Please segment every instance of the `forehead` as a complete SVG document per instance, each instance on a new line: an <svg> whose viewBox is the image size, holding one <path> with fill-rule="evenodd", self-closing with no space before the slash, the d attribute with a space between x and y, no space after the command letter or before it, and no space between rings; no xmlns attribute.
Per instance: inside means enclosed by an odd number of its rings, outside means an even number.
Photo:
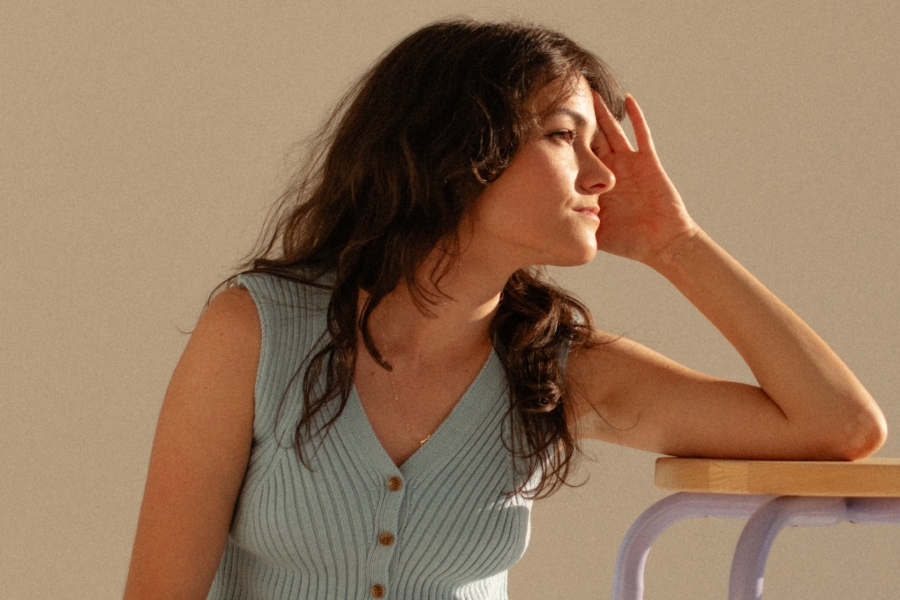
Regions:
<svg viewBox="0 0 900 600"><path fill-rule="evenodd" d="M555 80L542 88L535 94L530 107L534 115L540 119L545 119L560 113L566 114L572 111L583 115L585 119L591 119L593 115L593 94L589 85L584 77Z"/></svg>

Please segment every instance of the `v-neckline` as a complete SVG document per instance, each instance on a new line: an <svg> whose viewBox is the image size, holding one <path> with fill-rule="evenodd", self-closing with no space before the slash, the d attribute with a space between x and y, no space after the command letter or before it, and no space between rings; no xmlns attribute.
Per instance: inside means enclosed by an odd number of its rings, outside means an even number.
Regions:
<svg viewBox="0 0 900 600"><path fill-rule="evenodd" d="M505 384L505 378L495 350L491 348L490 353L475 378L448 414L423 445L418 448L400 465L396 464L378 438L361 402L355 384L352 388L345 411L350 411L349 417L355 433L359 436L358 440L362 445L360 454L368 460L374 461L379 469L393 471L408 476L419 469L416 465L429 463L429 457L451 442L470 427L469 423L478 423L490 410L494 400L491 396L491 392L496 386L494 379L498 373Z"/></svg>

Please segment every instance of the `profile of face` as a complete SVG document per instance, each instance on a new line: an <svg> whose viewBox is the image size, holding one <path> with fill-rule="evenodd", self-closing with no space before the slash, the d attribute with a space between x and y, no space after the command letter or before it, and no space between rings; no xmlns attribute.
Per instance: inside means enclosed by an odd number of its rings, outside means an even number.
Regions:
<svg viewBox="0 0 900 600"><path fill-rule="evenodd" d="M596 233L600 223L598 197L615 186L615 177L597 156L595 142L599 134L594 103L595 95L583 77L575 83L572 93L559 103L560 91L573 87L571 81L556 81L536 93L530 107L538 119L537 126L530 137L522 144L505 170L481 192L472 209L473 234L489 240L496 260L507 262L514 268L538 265L573 266L587 263L594 258L597 250Z"/></svg>
<svg viewBox="0 0 900 600"><path fill-rule="evenodd" d="M579 265L590 261L596 253L597 196L613 186L613 177L592 152L591 143L597 127L592 98L598 93L616 118L623 117L622 92L605 63L561 34L521 23L484 23L454 20L435 23L410 34L373 66L340 102L316 142L314 158L285 197L298 206L292 222L316 232L315 262L337 270L341 261L366 290L375 292L376 283L390 291L402 280L438 282L465 253L499 275L509 277L517 270L535 265ZM297 237L296 256L311 251Z"/></svg>

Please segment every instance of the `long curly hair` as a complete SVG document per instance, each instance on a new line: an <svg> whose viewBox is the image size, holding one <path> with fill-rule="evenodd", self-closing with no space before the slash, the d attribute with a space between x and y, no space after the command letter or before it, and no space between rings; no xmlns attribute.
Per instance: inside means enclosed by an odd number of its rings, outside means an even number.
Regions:
<svg viewBox="0 0 900 600"><path fill-rule="evenodd" d="M295 430L294 443L302 459L304 442L325 434L341 413L352 389L359 336L367 350L380 365L390 368L375 345L369 327L370 316L382 299L399 285L405 283L423 313L440 298L439 284L459 249L457 233L463 216L484 188L501 174L539 120L528 107L535 93L554 81L573 82L583 76L620 120L624 114L622 92L606 65L597 57L558 32L527 24L453 20L433 23L409 35L379 59L344 96L318 134L310 139L308 155L277 205L254 251L241 267L243 273L266 273L328 288L327 331L317 349L297 370L294 383L302 381L304 410ZM492 344L505 367L510 404L504 423L504 440L515 459L523 491L534 497L547 496L568 481L578 449L563 406L566 396L562 360L567 348L591 345L592 318L584 305L548 281L538 267L516 271L506 284L491 328ZM436 247L444 258L424 275L419 268ZM360 311L360 289L368 297Z"/></svg>

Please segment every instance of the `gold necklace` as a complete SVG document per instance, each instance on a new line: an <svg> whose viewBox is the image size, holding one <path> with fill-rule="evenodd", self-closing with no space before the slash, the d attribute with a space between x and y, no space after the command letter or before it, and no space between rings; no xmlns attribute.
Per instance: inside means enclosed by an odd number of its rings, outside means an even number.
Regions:
<svg viewBox="0 0 900 600"><path fill-rule="evenodd" d="M400 403L393 376L392 370L388 370L389 379L394 399L396 406L402 417L410 438L416 441L421 448L430 438L432 434L430 434L423 439L419 440L413 433L405 413L402 409L401 403Z"/></svg>

